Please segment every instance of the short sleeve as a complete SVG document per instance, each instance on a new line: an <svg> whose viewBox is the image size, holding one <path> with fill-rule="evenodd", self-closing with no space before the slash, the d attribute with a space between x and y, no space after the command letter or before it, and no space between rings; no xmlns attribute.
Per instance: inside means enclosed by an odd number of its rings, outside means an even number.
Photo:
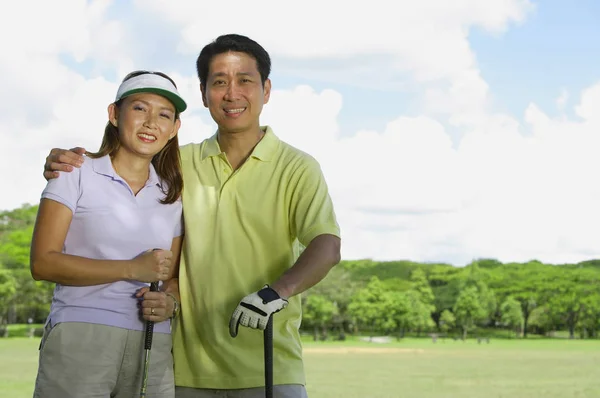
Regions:
<svg viewBox="0 0 600 398"><path fill-rule="evenodd" d="M180 237L180 236L184 235L184 221L182 212L181 209L178 213L179 216L177 220L173 234L174 238ZM181 199L179 199L177 203L180 207L181 205Z"/></svg>
<svg viewBox="0 0 600 398"><path fill-rule="evenodd" d="M295 186L292 193L290 214L293 231L302 245L307 246L315 237L325 234L329 234L340 237L340 230L328 188L319 163L313 157L307 157L296 173Z"/></svg>
<svg viewBox="0 0 600 398"><path fill-rule="evenodd" d="M49 180L41 195L41 199L50 199L67 206L74 214L77 207L77 203L80 196L81 190L80 182L81 170L80 168L73 168L73 171L69 172L59 172L59 177Z"/></svg>

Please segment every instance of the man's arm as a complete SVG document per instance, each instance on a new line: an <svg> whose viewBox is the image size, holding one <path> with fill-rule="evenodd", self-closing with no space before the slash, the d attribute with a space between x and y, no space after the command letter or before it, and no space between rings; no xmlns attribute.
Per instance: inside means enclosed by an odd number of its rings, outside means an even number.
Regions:
<svg viewBox="0 0 600 398"><path fill-rule="evenodd" d="M243 298L230 318L229 327L230 337L237 337L239 325L264 330L271 315L287 307L289 297L299 294L313 286L323 279L334 265L340 262L340 238L331 234L321 234L312 239L304 251L293 266L287 271L271 286L266 286L262 289Z"/></svg>
<svg viewBox="0 0 600 398"><path fill-rule="evenodd" d="M304 292L318 283L325 278L331 269L340 262L341 256L341 241L339 237L328 234L324 234L316 237L312 240L299 257L295 264L287 271L275 282L270 286L283 298L288 298Z"/></svg>
<svg viewBox="0 0 600 398"><path fill-rule="evenodd" d="M301 293L312 287L325 278L333 266L339 263L341 255L341 243L339 230L332 201L329 192L328 187L318 162L312 158L306 160L303 166L297 170L290 183L294 188L290 199L290 217L292 230L302 244L306 247L295 263L276 281L270 286L283 298L288 298Z"/></svg>

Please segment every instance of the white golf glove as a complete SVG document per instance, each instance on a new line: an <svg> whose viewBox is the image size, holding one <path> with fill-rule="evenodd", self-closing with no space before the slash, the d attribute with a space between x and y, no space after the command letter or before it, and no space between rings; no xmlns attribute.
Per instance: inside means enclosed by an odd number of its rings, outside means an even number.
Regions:
<svg viewBox="0 0 600 398"><path fill-rule="evenodd" d="M229 325L229 329L231 337L236 337L238 332L239 325L261 330L265 329L271 315L287 307L288 301L280 297L278 293L266 284L262 289L243 298L233 313Z"/></svg>

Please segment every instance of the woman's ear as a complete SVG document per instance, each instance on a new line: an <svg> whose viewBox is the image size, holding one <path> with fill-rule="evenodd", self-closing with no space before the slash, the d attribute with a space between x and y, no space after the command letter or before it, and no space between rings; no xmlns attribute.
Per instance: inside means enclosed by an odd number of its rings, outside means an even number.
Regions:
<svg viewBox="0 0 600 398"><path fill-rule="evenodd" d="M109 122L115 126L116 127L118 127L118 108L115 103L111 103L108 107L107 112L108 110L108 116Z"/></svg>
<svg viewBox="0 0 600 398"><path fill-rule="evenodd" d="M175 122L175 124L172 132L169 137L169 140L173 139L178 133L179 129L181 125L181 120L178 118Z"/></svg>

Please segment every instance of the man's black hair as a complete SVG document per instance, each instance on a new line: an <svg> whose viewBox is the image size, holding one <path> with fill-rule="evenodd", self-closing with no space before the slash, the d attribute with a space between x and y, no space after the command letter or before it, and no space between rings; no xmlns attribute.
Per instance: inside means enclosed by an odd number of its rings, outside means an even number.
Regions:
<svg viewBox="0 0 600 398"><path fill-rule="evenodd" d="M212 42L205 46L200 53L197 59L196 64L198 76L203 87L206 87L210 63L215 55L230 52L238 52L245 53L252 57L256 60L258 70L260 74L263 86L269 76L271 69L271 62L270 57L266 50L259 44L253 40L245 36L236 34L229 34L220 36Z"/></svg>

